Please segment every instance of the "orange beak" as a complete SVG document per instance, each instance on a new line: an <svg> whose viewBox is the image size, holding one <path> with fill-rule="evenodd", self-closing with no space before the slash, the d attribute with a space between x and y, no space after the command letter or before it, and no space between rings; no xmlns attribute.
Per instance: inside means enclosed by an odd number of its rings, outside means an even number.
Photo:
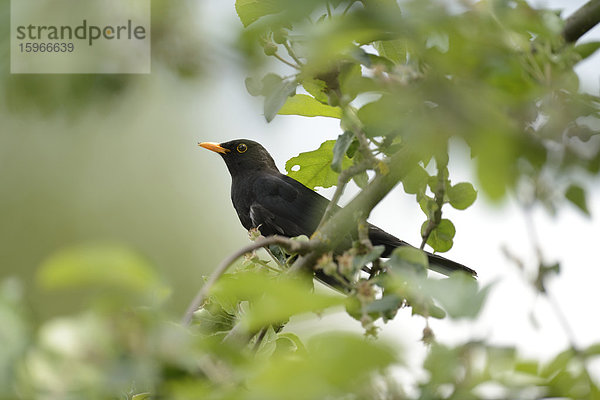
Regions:
<svg viewBox="0 0 600 400"><path fill-rule="evenodd" d="M215 152L222 154L229 152L229 149L223 148L220 144L212 142L203 142L198 144L199 146L212 151Z"/></svg>

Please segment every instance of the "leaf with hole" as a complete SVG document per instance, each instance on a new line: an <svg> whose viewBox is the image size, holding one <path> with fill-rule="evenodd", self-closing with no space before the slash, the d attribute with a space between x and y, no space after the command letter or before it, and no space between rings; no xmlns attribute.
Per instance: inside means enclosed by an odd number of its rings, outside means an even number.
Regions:
<svg viewBox="0 0 600 400"><path fill-rule="evenodd" d="M331 165L333 158L333 150L336 140L329 140L322 143L319 149L313 151L300 153L299 155L290 159L286 163L285 168L289 176L299 181L309 188L313 189L317 187L327 188L337 184L338 177L338 173L332 170ZM348 168L353 162L344 155L342 162L342 169Z"/></svg>

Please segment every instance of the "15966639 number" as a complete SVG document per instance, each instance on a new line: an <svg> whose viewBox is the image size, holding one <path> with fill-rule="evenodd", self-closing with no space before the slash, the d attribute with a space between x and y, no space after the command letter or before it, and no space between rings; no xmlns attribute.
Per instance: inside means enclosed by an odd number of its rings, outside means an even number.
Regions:
<svg viewBox="0 0 600 400"><path fill-rule="evenodd" d="M46 43L28 42L26 43L19 43L19 47L21 52L30 53L60 53L69 52L69 53L74 51L74 45L72 42L66 43Z"/></svg>

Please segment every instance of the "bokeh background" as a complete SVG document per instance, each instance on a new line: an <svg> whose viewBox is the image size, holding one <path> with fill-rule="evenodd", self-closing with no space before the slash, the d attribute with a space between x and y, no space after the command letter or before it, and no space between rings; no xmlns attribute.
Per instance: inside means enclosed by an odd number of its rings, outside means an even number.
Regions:
<svg viewBox="0 0 600 400"><path fill-rule="evenodd" d="M232 1L152 1L152 74L144 75L9 75L9 0L0 0L0 55L0 279L18 278L37 322L86 308L82 291L50 291L38 284L37 272L41 264L57 250L89 243L120 244L136 250L152 264L172 289L165 307L175 314L182 313L207 273L231 252L247 243L247 234L238 222L229 198L229 176L219 157L197 147L197 141L222 141L244 137L261 142L270 150L280 168L297 153L315 149L323 140L336 138L341 132L336 120L280 116L268 125L262 117L262 101L247 94L244 84L246 66L236 50L241 29ZM527 233L528 220L514 202L495 204L482 197L466 212L447 210L457 229L454 247L447 255L478 270L482 285L494 283L495 287L477 327L437 321L432 325L441 340L458 341L470 337L487 337L498 343L517 343L525 354L547 355L567 347L567 338L549 304L539 300L501 250L504 246L528 262L533 273L535 254ZM540 209L531 215L546 257L562 263L562 274L548 286L568 319L578 344L587 345L600 340L600 324L593 311L600 302L600 292L594 288L600 280L600 264L595 253L600 235L600 194L597 181L583 180L589 190L590 220L574 208L563 208L555 217ZM413 199L396 190L374 210L370 221L410 242L419 243L419 229L424 217ZM381 334L408 347L417 347L424 323L405 312L384 328ZM454 144L449 172L453 181L473 180L467 148ZM599 54L577 67L585 91L599 95L600 59ZM561 8L566 16L585 1L553 1L533 3ZM299 324L298 330L307 334L328 328L320 319ZM341 315L326 321L360 330L359 323ZM600 39L598 27L586 35L581 41ZM344 202L354 193L349 189Z"/></svg>

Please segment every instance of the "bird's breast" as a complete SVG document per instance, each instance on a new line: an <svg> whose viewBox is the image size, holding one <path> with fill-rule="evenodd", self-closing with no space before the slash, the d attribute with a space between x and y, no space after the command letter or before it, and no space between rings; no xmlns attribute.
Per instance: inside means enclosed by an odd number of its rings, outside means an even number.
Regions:
<svg viewBox="0 0 600 400"><path fill-rule="evenodd" d="M255 195L253 190L252 190L255 179L249 177L246 179L233 179L231 189L231 198L233 205L244 228L249 229L253 228L250 216L250 209L251 205L255 200Z"/></svg>

